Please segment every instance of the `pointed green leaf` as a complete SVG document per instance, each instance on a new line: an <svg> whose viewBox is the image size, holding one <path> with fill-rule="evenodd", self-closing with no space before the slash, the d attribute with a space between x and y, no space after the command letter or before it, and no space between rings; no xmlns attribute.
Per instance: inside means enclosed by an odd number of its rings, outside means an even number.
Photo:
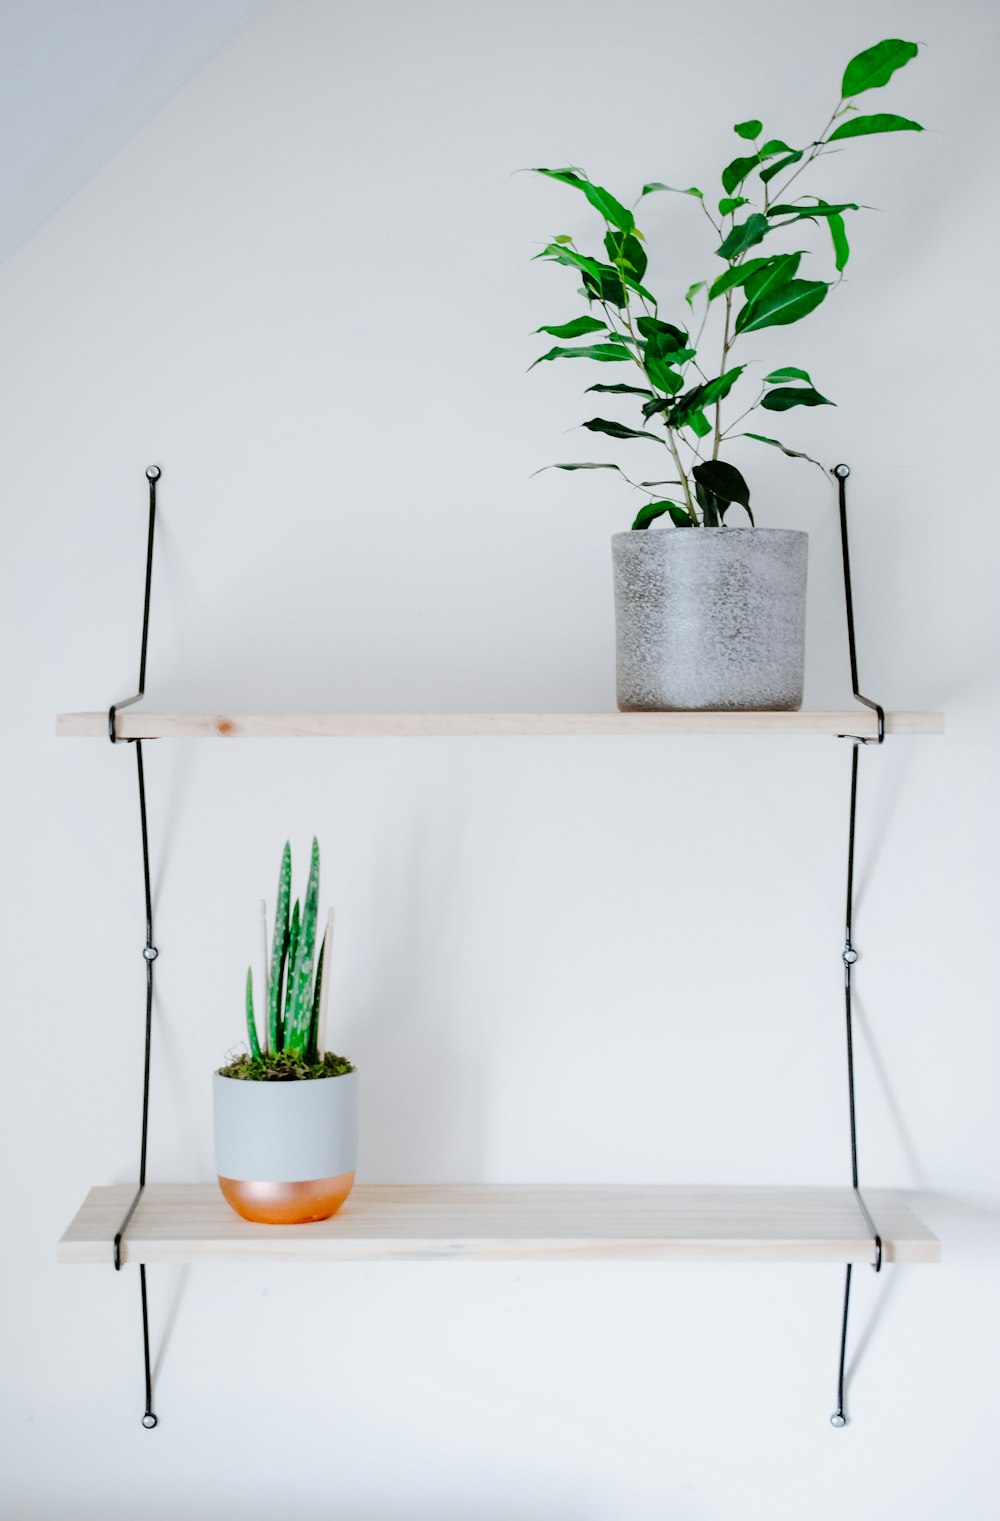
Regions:
<svg viewBox="0 0 1000 1521"><path fill-rule="evenodd" d="M280 1049L279 1043L282 981L289 944L289 915L291 872L291 858L290 843L286 842L283 849L279 872L279 880L276 899L268 994L268 1041L270 1051L274 1052Z"/></svg>
<svg viewBox="0 0 1000 1521"><path fill-rule="evenodd" d="M749 204L748 197L730 197L722 198L718 204L718 208L720 215L725 216L731 214L744 205Z"/></svg>
<svg viewBox="0 0 1000 1521"><path fill-rule="evenodd" d="M574 347L556 346L533 362L528 371L539 363L564 358L574 358L581 357L599 362L609 362L628 361L630 357L628 351L619 346L607 343Z"/></svg>
<svg viewBox="0 0 1000 1521"><path fill-rule="evenodd" d="M657 318L643 315L637 318L636 326L642 337L663 357L670 351L686 347L689 340L689 334L675 325Z"/></svg>
<svg viewBox="0 0 1000 1521"><path fill-rule="evenodd" d="M575 318L563 324L542 326L534 331L538 333L545 333L563 339L572 339L586 334L604 330L606 325L597 319L590 316L584 315Z"/></svg>
<svg viewBox="0 0 1000 1521"><path fill-rule="evenodd" d="M290 1022L294 995L293 970L296 959L301 928L301 905L297 899L293 905L289 927L288 954L286 968L286 982L283 1019L279 1020L278 1043L273 1049L285 1050L287 1033Z"/></svg>
<svg viewBox="0 0 1000 1521"><path fill-rule="evenodd" d="M792 450L776 439L750 432L734 436L749 438L777 448L786 455L790 457L802 459L813 464L823 472L825 477L828 473L822 465L811 457L799 451Z"/></svg>
<svg viewBox="0 0 1000 1521"><path fill-rule="evenodd" d="M729 261L736 259L744 252L761 241L771 229L768 217L759 213L752 213L744 223L736 225L716 252L721 257Z"/></svg>
<svg viewBox="0 0 1000 1521"><path fill-rule="evenodd" d="M776 325L787 325L799 320L814 310L824 299L829 287L826 282L814 282L794 279L763 295L759 301L750 302L741 310L736 323L736 332L749 332Z"/></svg>
<svg viewBox="0 0 1000 1521"><path fill-rule="evenodd" d="M850 249L843 217L837 213L831 213L828 218L828 224L834 249L835 261L835 266L838 272L842 272L848 262Z"/></svg>
<svg viewBox="0 0 1000 1521"><path fill-rule="evenodd" d="M785 157L761 170L760 178L763 183L767 184L786 168L800 161L804 155L803 151L792 151Z"/></svg>
<svg viewBox="0 0 1000 1521"><path fill-rule="evenodd" d="M671 367L671 360L662 360L654 354L647 353L644 359L644 368L652 384L671 397L682 389L683 381L679 373ZM677 355L677 361L682 363L681 354L692 358L694 350L680 350Z"/></svg>
<svg viewBox="0 0 1000 1521"><path fill-rule="evenodd" d="M774 411L786 411L797 406L835 405L811 387L779 387L766 393L761 402L763 409Z"/></svg>
<svg viewBox="0 0 1000 1521"><path fill-rule="evenodd" d="M741 473L733 466L721 460L713 460L694 465L692 474L704 490L725 504L736 503L745 507L749 507L750 495L749 488Z"/></svg>
<svg viewBox="0 0 1000 1521"><path fill-rule="evenodd" d="M736 124L733 129L736 134L742 138L748 140L756 139L760 134L762 130L762 122L755 119L751 119L746 121Z"/></svg>
<svg viewBox="0 0 1000 1521"><path fill-rule="evenodd" d="M308 1036L306 1054L306 1060L314 1062L319 1059L318 1044L318 1034L321 993L326 942L324 936L320 944L320 948L316 971L315 985Z"/></svg>
<svg viewBox="0 0 1000 1521"><path fill-rule="evenodd" d="M744 284L747 279L760 268L771 263L770 259L766 257L757 257L727 270L712 283L709 292L710 301L727 290Z"/></svg>
<svg viewBox="0 0 1000 1521"><path fill-rule="evenodd" d="M687 195L700 199L704 199L703 192L695 187L684 188L671 186L660 182L652 182L643 186L640 198L654 192L669 192Z"/></svg>
<svg viewBox="0 0 1000 1521"><path fill-rule="evenodd" d="M770 207L767 214L771 218L784 215L790 215L799 219L810 219L838 214L846 210L860 210L858 203L850 203L830 204L816 197L813 203L806 205L800 203L777 205Z"/></svg>
<svg viewBox="0 0 1000 1521"><path fill-rule="evenodd" d="M586 392L596 392L610 394L632 394L648 398L654 395L650 390L624 384L613 384L599 383L586 388Z"/></svg>
<svg viewBox="0 0 1000 1521"><path fill-rule="evenodd" d="M679 504L665 501L647 503L639 511L631 526L633 530L646 530L652 522L667 513L677 527L694 526L694 521L686 509Z"/></svg>
<svg viewBox="0 0 1000 1521"><path fill-rule="evenodd" d="M578 463L559 463L544 467L532 473L532 477L549 469L556 469L566 471L591 470L613 470L620 474L624 474L617 465L609 462L582 462Z"/></svg>
<svg viewBox="0 0 1000 1521"><path fill-rule="evenodd" d="M789 145L783 141L778 139L769 139L759 150L759 155L761 159L765 159L769 157L773 157L778 154L785 154L796 151L790 149Z"/></svg>
<svg viewBox="0 0 1000 1521"><path fill-rule="evenodd" d="M812 384L810 375L803 370L792 367L785 367L773 371L764 377L764 385L793 379Z"/></svg>
<svg viewBox="0 0 1000 1521"><path fill-rule="evenodd" d="M744 283L744 292L748 302L754 302L788 283L796 275L802 252L797 252L775 256L766 262L764 266L755 271ZM737 331L743 330L737 327Z"/></svg>
<svg viewBox="0 0 1000 1521"><path fill-rule="evenodd" d="M648 439L660 444L665 442L653 434L629 428L618 422L601 418L594 418L581 425L590 431L607 435L617 439Z"/></svg>
<svg viewBox="0 0 1000 1521"><path fill-rule="evenodd" d="M712 431L711 425L703 411L694 411L686 421L684 425L691 428L698 438L707 437Z"/></svg>
<svg viewBox="0 0 1000 1521"><path fill-rule="evenodd" d="M249 1048L251 1057L257 1060L261 1055L254 1013L252 983L252 969L248 966L246 985L246 1016Z"/></svg>
<svg viewBox="0 0 1000 1521"><path fill-rule="evenodd" d="M884 86L896 71L918 55L918 44L898 39L885 39L855 56L848 64L843 77L842 88L842 97L846 99L857 95L870 89Z"/></svg>
<svg viewBox="0 0 1000 1521"><path fill-rule="evenodd" d="M689 307L693 307L693 297L701 290L707 287L707 281L700 281L691 285L686 292L684 298Z"/></svg>
<svg viewBox="0 0 1000 1521"><path fill-rule="evenodd" d="M734 160L722 171L721 180L724 189L728 195L732 195L736 188L760 162L760 155L755 153L751 156L741 157Z"/></svg>
<svg viewBox="0 0 1000 1521"><path fill-rule="evenodd" d="M855 116L844 122L832 132L826 141L831 142L868 135L901 131L924 131L923 127L914 121L897 115L881 113L867 116Z"/></svg>
<svg viewBox="0 0 1000 1521"><path fill-rule="evenodd" d="M553 170L538 167L534 172L547 176L581 191L602 216L613 225L623 231L631 231L634 226L634 217L610 192L592 183L571 169Z"/></svg>
<svg viewBox="0 0 1000 1521"><path fill-rule="evenodd" d="M320 860L318 843L315 837L312 843L310 871L304 900L298 944L289 983L293 996L284 1047L294 1056L304 1057L308 1044L313 1000L313 975L318 902Z"/></svg>
<svg viewBox="0 0 1000 1521"><path fill-rule="evenodd" d="M609 258L617 269L624 262L624 273L638 280L642 279L647 267L647 256L639 239L630 233L622 233L609 229L605 236L605 247Z"/></svg>

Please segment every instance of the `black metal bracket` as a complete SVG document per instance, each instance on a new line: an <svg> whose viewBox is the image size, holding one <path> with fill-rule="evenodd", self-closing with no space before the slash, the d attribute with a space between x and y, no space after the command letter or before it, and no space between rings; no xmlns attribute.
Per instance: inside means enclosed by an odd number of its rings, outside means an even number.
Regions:
<svg viewBox="0 0 1000 1521"><path fill-rule="evenodd" d="M122 1267L122 1243L145 1186L146 1176L150 1080L153 989L153 968L158 952L153 942L153 918L145 782L141 739L124 741L135 745L143 869L146 935L142 953L146 970L145 1037L140 1155L138 1185L131 1203L120 1224L113 1241L113 1262L116 1272ZM157 483L161 475L160 467L153 465L146 470L149 488L148 527L144 601L138 685L137 694L111 705L108 717L110 743L119 743L117 716L119 710L140 700L144 694L150 609ZM152 1378L150 1354L148 1304L145 1263L139 1263L145 1386L145 1409L142 1419L143 1426L151 1430L159 1423L152 1407Z"/></svg>
<svg viewBox="0 0 1000 1521"><path fill-rule="evenodd" d="M852 1004L852 976L859 954L853 943L854 877L858 785L859 746L870 744L882 745L885 737L885 715L882 706L861 693L859 686L847 519L846 484L851 469L845 464L839 464L831 471L837 482L847 629L853 694L856 700L877 714L877 736L840 735L852 741L844 945L842 955L844 973L845 1017L852 1187L860 1210L873 1241L873 1267L875 1272L881 1272L883 1257L882 1240L859 1186ZM847 1424L845 1405L845 1370L852 1273L852 1264L848 1263L846 1269L839 1355L836 1410L830 1418L832 1425L839 1428Z"/></svg>

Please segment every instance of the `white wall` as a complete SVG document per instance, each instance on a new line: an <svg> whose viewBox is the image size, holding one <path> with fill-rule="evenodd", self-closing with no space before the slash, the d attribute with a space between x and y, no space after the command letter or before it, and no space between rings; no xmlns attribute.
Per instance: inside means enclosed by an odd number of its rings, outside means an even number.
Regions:
<svg viewBox="0 0 1000 1521"><path fill-rule="evenodd" d="M2 1511L12 1518L349 1516L354 1521L621 1521L995 1515L996 1334L995 563L1000 547L991 451L996 13L986 3L670 4L278 3L266 8L0 271L7 688L5 1199ZM813 318L759 350L808 369L839 408L787 421L784 434L827 460L849 459L863 683L888 705L947 709L945 740L895 740L862 756L858 1052L863 1176L909 1190L944 1238L943 1266L857 1274L850 1427L830 1429L842 1277L839 1267L431 1266L150 1269L159 1430L143 1432L136 1274L55 1267L55 1241L90 1184L131 1179L136 1164L143 1001L141 884L132 750L52 738L56 710L102 707L134 689L145 525L144 466L163 465L148 691L151 707L398 710L610 708L614 697L608 537L631 505L604 481L530 472L578 448L582 377L569 366L523 374L537 350L527 332L575 311L571 276L528 262L541 238L589 225L570 191L510 171L570 159L628 195L646 178L706 184L734 147L728 124L759 111L779 134L808 134L850 55L886 34L927 43L884 100L935 130L866 144L832 162L823 185L884 209L857 218L850 282ZM839 963L848 749L834 740L150 744L146 752L156 886L157 985L150 1179L211 1177L209 1072L241 1034L241 979L283 838L324 846L324 894L340 911L333 1029L363 1071L365 1179L846 1182L848 1171ZM848 686L832 492L815 472L745 445L761 519L812 534L808 705L845 705ZM660 284L680 289L712 263L694 206L663 196L648 212Z"/></svg>

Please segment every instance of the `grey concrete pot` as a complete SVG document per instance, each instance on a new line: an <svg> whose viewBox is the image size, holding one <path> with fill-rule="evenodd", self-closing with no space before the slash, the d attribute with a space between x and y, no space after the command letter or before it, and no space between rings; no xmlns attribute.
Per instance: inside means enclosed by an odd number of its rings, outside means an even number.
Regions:
<svg viewBox="0 0 1000 1521"><path fill-rule="evenodd" d="M235 1210L246 1218L275 1224L297 1223L328 1218L341 1206L353 1186L357 1151L357 1074L286 1082L261 1082L227 1078L217 1072L212 1076L216 1162L221 1191Z"/></svg>
<svg viewBox="0 0 1000 1521"><path fill-rule="evenodd" d="M621 532L612 537L616 623L618 708L622 710L795 710L801 706L803 692L808 534L799 530L748 528L690 528Z"/></svg>

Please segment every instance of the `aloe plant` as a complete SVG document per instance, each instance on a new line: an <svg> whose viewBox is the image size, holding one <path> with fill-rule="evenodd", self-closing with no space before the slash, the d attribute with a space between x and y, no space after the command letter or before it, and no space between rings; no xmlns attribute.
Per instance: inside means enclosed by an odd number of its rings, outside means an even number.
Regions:
<svg viewBox="0 0 1000 1521"><path fill-rule="evenodd" d="M818 466L818 462L766 433L737 429L755 410L781 414L795 408L833 405L799 365L783 365L765 374L752 401L745 395L735 420L724 424L722 404L745 387L747 362L732 363L732 350L756 331L795 323L819 307L843 277L850 251L844 215L863 209L853 201L830 202L801 190L790 200L791 185L820 158L851 140L879 134L923 130L916 121L891 113L859 114L854 99L883 85L919 52L917 43L887 38L852 58L844 73L839 100L820 135L798 148L766 132L760 119L744 120L733 127L744 148L721 172L723 195L714 211L702 189L646 182L632 210L577 168L534 170L583 194L604 223L604 259L580 252L571 236L559 235L534 257L570 267L581 279L587 314L535 330L561 340L534 363L579 358L602 364L629 364L634 383L594 384L587 391L640 400L643 428L598 416L582 424L588 431L623 441L652 441L667 449L673 467L668 479L635 481L613 462L575 462L546 467L569 471L608 469L649 498L631 525L640 531L664 515L677 527L722 526L731 505L743 507L752 524L749 486L740 471L723 455L734 438L747 438ZM689 284L682 297L691 315L676 322L663 319L657 298L644 283L648 258L634 212L652 193L680 193L701 208L719 241L715 251L725 268ZM808 223L827 228L835 279L804 278L798 273L805 249L748 255L782 229L793 228L795 242ZM704 357L710 341L719 361Z"/></svg>
<svg viewBox="0 0 1000 1521"><path fill-rule="evenodd" d="M267 1012L266 1053L274 1057L285 1053L292 1063L317 1063L322 1057L317 1048L325 945L321 946L318 962L315 954L319 896L320 852L316 838L312 843L310 868L304 902L291 905L291 850L288 841L284 846L280 867L265 1005ZM251 1059L258 1060L262 1054L254 1010L252 969L248 967L246 987L247 1032Z"/></svg>

